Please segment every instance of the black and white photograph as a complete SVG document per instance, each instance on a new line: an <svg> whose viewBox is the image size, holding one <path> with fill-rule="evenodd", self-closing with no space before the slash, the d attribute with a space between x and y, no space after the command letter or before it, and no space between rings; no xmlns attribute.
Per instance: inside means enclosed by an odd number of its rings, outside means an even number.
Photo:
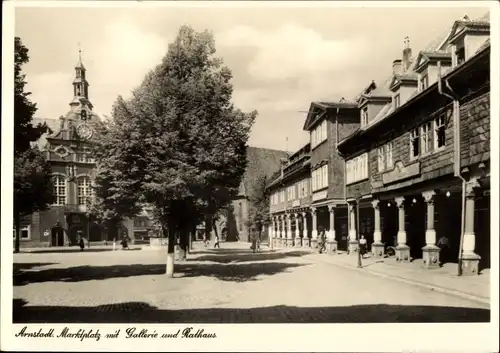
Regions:
<svg viewBox="0 0 500 353"><path fill-rule="evenodd" d="M284 2L13 1L4 3L2 67L2 305L2 348L78 350L212 350L297 351L417 351L498 351L498 80L499 7L497 2Z"/></svg>

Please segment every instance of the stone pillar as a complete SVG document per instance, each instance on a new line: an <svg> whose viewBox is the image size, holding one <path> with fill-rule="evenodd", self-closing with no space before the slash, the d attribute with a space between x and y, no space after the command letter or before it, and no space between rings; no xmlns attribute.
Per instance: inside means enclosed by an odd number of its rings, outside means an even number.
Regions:
<svg viewBox="0 0 500 353"><path fill-rule="evenodd" d="M395 201L398 208L398 219L399 227L397 235L397 240L398 244L395 251L396 253L396 261L406 262L410 262L410 249L408 245L406 245L405 217L404 202L404 197L399 197L395 199Z"/></svg>
<svg viewBox="0 0 500 353"><path fill-rule="evenodd" d="M299 222L299 213L294 213L295 230L294 239L294 246L296 247L300 247L301 245L300 231Z"/></svg>
<svg viewBox="0 0 500 353"><path fill-rule="evenodd" d="M330 253L336 253L337 251L337 242L335 238L336 237L335 226L335 212L334 214L335 208L335 204L328 206L329 214L329 230L327 234L327 252Z"/></svg>
<svg viewBox="0 0 500 353"><path fill-rule="evenodd" d="M311 248L315 249L316 247L317 249L317 235L318 237L317 230L317 208L313 207L311 208L312 224L312 231L310 243Z"/></svg>
<svg viewBox="0 0 500 353"><path fill-rule="evenodd" d="M286 243L286 247L292 247L293 245L293 241L292 226L291 228L292 222L292 214L288 214L287 217L287 232Z"/></svg>
<svg viewBox="0 0 500 353"><path fill-rule="evenodd" d="M286 230L285 219L286 215L284 214L282 214L280 221L281 219L280 225L281 223L280 239L279 244L280 242L280 246L282 249L285 245Z"/></svg>
<svg viewBox="0 0 500 353"><path fill-rule="evenodd" d="M273 224L274 236L273 238L274 248L276 248L278 247L279 235L279 226L278 219L277 217L273 217Z"/></svg>
<svg viewBox="0 0 500 353"><path fill-rule="evenodd" d="M302 215L303 223L303 227L302 246L304 247L308 247L310 246L309 241L308 229L307 222L307 212L303 212Z"/></svg>
<svg viewBox="0 0 500 353"><path fill-rule="evenodd" d="M274 249L274 243L273 245L274 239L274 220L272 216L271 217L271 222L269 226L268 227L268 245L270 249Z"/></svg>
<svg viewBox="0 0 500 353"><path fill-rule="evenodd" d="M423 263L425 268L435 268L439 267L439 249L436 245L436 233L434 227L434 210L435 192L431 190L421 193L427 206L427 220L425 236L426 244L422 249L423 253Z"/></svg>
<svg viewBox="0 0 500 353"><path fill-rule="evenodd" d="M359 244L357 239L356 238L356 207L355 203L351 202L349 203L348 204L348 221L349 225L348 238L349 236L348 243L348 253L351 254L356 254L359 249Z"/></svg>
<svg viewBox="0 0 500 353"><path fill-rule="evenodd" d="M381 201L377 200L372 201L372 205L374 212L374 241L371 246L372 254L375 258L383 258L385 253L384 246L382 242L382 236L380 224L380 202Z"/></svg>
<svg viewBox="0 0 500 353"><path fill-rule="evenodd" d="M477 275L479 272L479 261L481 257L475 253L475 232L474 228L475 204L476 191L480 186L476 178L465 184L465 225L462 252L462 275Z"/></svg>

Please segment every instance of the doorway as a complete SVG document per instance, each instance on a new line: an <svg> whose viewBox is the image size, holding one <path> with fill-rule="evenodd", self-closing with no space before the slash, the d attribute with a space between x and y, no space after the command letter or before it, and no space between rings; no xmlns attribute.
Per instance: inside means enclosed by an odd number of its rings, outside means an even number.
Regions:
<svg viewBox="0 0 500 353"><path fill-rule="evenodd" d="M54 226L56 227L52 227L51 232L51 246L57 247L58 246L64 246L64 232L63 228L59 226Z"/></svg>

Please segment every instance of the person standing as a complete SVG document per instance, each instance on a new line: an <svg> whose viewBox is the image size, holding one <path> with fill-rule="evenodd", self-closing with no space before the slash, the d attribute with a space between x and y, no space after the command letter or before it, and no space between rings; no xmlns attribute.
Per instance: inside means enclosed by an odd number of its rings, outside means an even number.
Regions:
<svg viewBox="0 0 500 353"><path fill-rule="evenodd" d="M80 251L83 251L85 246L84 240L83 237L83 233L81 231L77 231L79 232L76 234L78 234L79 242Z"/></svg>
<svg viewBox="0 0 500 353"><path fill-rule="evenodd" d="M257 237L254 226L250 230L251 244L251 248L255 254L257 247Z"/></svg>
<svg viewBox="0 0 500 353"><path fill-rule="evenodd" d="M214 248L220 248L219 237L217 233L215 234L214 243Z"/></svg>
<svg viewBox="0 0 500 353"><path fill-rule="evenodd" d="M367 241L364 236L365 235L361 235L359 242L360 250L362 258L364 256L366 252Z"/></svg>
<svg viewBox="0 0 500 353"><path fill-rule="evenodd" d="M437 246L439 247L440 251L440 259L441 265L444 265L448 260L449 262L449 239L445 236L444 235L438 239Z"/></svg>

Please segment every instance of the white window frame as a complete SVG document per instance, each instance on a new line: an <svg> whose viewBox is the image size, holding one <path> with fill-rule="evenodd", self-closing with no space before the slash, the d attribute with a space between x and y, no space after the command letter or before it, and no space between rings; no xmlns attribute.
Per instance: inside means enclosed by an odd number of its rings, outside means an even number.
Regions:
<svg viewBox="0 0 500 353"><path fill-rule="evenodd" d="M389 142L385 145L385 164L386 170L392 170L394 166L393 155L393 141Z"/></svg>
<svg viewBox="0 0 500 353"><path fill-rule="evenodd" d="M368 125L368 108L366 105L361 111L361 127Z"/></svg>
<svg viewBox="0 0 500 353"><path fill-rule="evenodd" d="M395 94L393 98L394 105L394 109L396 109L400 107L401 105L401 99L400 94L399 92Z"/></svg>
<svg viewBox="0 0 500 353"><path fill-rule="evenodd" d="M425 123L420 126L420 135L421 141L420 146L421 156L426 155L430 153L432 153L433 149L433 126L432 121L430 121Z"/></svg>
<svg viewBox="0 0 500 353"><path fill-rule="evenodd" d="M385 151L385 146L382 146L377 149L377 157L378 167L378 171L381 172L385 171L386 167L385 156L386 158Z"/></svg>
<svg viewBox="0 0 500 353"><path fill-rule="evenodd" d="M21 226L19 230L20 234L20 241L27 241L31 240L31 225L24 225L26 226ZM16 230L14 227L13 232L13 240L15 240L16 234ZM23 231L26 231L28 235L27 237L23 238L22 235Z"/></svg>
<svg viewBox="0 0 500 353"><path fill-rule="evenodd" d="M447 114L443 113L434 119L434 139L433 137L435 151L441 150L445 148L446 146L446 118L445 120L446 115ZM443 128L444 140L443 146L439 146L439 129Z"/></svg>
<svg viewBox="0 0 500 353"><path fill-rule="evenodd" d="M416 129L412 129L409 133L410 155L410 160L416 159L420 157L421 152L420 139L420 129L418 128L414 128ZM415 156L414 152L414 148L413 145L415 140L419 141L418 142L417 154Z"/></svg>
<svg viewBox="0 0 500 353"><path fill-rule="evenodd" d="M368 153L366 152L346 162L346 184L350 184L370 178L369 176Z"/></svg>
<svg viewBox="0 0 500 353"><path fill-rule="evenodd" d="M89 198L93 197L92 180L89 175L82 175L84 176L79 176L76 181L77 187L77 199L78 205L88 205ZM82 184L80 184L80 181L82 181Z"/></svg>
<svg viewBox="0 0 500 353"><path fill-rule="evenodd" d="M322 177L322 188L324 188L328 186L328 164L324 164L321 169Z"/></svg>
<svg viewBox="0 0 500 353"><path fill-rule="evenodd" d="M66 205L67 203L67 195L68 191L67 178L64 176L59 174L55 174L52 178L53 182L53 191L55 198L53 205L59 206ZM61 190L65 190L62 193ZM64 200L61 202L59 201Z"/></svg>
<svg viewBox="0 0 500 353"><path fill-rule="evenodd" d="M420 90L423 91L427 88L429 87L429 77L427 72L423 74L422 74L419 81L420 83Z"/></svg>

